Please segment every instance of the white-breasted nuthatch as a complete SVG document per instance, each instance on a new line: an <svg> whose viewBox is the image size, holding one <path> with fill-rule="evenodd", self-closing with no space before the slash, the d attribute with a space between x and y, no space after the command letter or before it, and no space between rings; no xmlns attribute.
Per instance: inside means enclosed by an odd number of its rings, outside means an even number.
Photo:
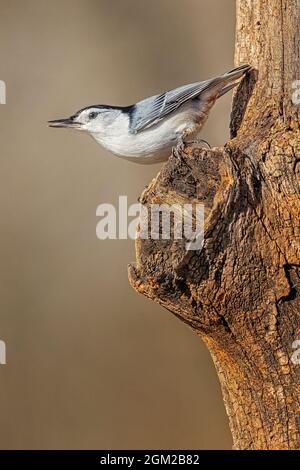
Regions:
<svg viewBox="0 0 300 470"><path fill-rule="evenodd" d="M185 140L187 136L194 137L203 126L213 105L217 99L233 88L252 66L242 65L220 76L204 81L185 85L164 93L147 98L133 105L124 107L105 105L93 105L80 110L69 118L49 121L50 127L70 128L86 132L92 136L97 142L117 156L139 163L155 163L167 160L173 148L177 143Z"/></svg>

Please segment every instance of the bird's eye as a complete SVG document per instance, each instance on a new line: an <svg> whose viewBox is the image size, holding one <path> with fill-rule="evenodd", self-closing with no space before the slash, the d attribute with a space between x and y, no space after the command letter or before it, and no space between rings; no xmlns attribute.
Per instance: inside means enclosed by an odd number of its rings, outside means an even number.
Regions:
<svg viewBox="0 0 300 470"><path fill-rule="evenodd" d="M96 112L90 112L89 115L89 119L91 120L95 119L98 115L98 113Z"/></svg>

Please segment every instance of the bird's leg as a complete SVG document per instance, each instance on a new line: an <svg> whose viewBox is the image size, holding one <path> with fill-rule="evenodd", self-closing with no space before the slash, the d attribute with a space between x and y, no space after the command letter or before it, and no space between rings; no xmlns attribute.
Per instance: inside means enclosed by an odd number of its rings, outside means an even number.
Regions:
<svg viewBox="0 0 300 470"><path fill-rule="evenodd" d="M174 148L173 146L173 155L178 159L181 161L182 161L182 152L184 152L185 147L185 143L183 139L183 138L182 134L178 139L177 144Z"/></svg>
<svg viewBox="0 0 300 470"><path fill-rule="evenodd" d="M184 153L185 147L186 145L193 144L197 144L202 143L206 145L208 149L212 149L211 148L210 144L206 141L202 139L188 140L186 140L187 137L195 132L195 130L191 128L186 128L183 133L179 136L176 147L173 148L173 155L181 161L183 160L182 153Z"/></svg>

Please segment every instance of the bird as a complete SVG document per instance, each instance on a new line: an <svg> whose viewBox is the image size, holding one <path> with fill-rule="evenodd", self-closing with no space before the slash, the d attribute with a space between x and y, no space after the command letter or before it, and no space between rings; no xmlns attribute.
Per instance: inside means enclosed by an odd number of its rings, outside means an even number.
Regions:
<svg viewBox="0 0 300 470"><path fill-rule="evenodd" d="M224 74L214 78L185 85L157 95L146 98L130 106L119 106L99 104L85 107L67 118L48 121L49 127L62 128L67 128L85 132L94 138L98 144L107 149L118 157L140 164L152 164L166 161L174 149L178 152L174 155L180 155L179 150L192 139L196 137L208 118L209 112L216 100L236 86L250 69L251 65L243 64Z"/></svg>

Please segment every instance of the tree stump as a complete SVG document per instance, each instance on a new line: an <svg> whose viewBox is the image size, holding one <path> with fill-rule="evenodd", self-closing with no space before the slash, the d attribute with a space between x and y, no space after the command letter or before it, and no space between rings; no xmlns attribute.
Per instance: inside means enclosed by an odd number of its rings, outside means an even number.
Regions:
<svg viewBox="0 0 300 470"><path fill-rule="evenodd" d="M229 418L235 449L300 449L300 366L292 363L293 342L300 338L300 154L299 106L292 101L294 80L300 80L300 5L298 0L237 0L236 65L248 63L254 67L244 79L235 93L231 119L231 140L222 148L207 149L186 147L180 161L172 155L156 178L142 194L141 202L147 206L151 204L200 203L205 204L205 230L203 248L197 251L186 251L184 240L136 240L137 264L129 266L129 280L137 291L162 305L194 329L203 339L210 351L220 380L224 401Z"/></svg>

